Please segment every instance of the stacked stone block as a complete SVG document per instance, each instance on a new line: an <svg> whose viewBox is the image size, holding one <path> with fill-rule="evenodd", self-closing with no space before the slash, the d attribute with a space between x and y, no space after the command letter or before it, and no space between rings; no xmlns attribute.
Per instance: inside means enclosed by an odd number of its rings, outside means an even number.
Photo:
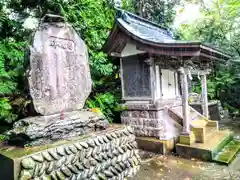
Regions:
<svg viewBox="0 0 240 180"><path fill-rule="evenodd" d="M164 110L162 109L158 109L155 107L151 107L148 105L142 106L141 104L141 107L137 105L133 105L126 108L128 109L121 113L121 120L122 124L130 125L134 130L135 135L140 136L156 137L158 138L163 136L164 134Z"/></svg>

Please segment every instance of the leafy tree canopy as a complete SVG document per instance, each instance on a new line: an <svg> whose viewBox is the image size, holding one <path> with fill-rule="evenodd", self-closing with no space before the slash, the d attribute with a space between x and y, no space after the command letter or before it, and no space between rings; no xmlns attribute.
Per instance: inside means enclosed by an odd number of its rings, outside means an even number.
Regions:
<svg viewBox="0 0 240 180"><path fill-rule="evenodd" d="M174 20L175 16L175 8L180 2L180 0L133 0L134 7L137 14L149 20L154 21L162 25L162 26L169 27L171 26Z"/></svg>
<svg viewBox="0 0 240 180"><path fill-rule="evenodd" d="M211 99L220 99L225 106L231 109L240 110L240 98L237 97L237 92L240 92L239 68L240 44L240 30L239 32L240 24L240 1L236 0L214 0L206 2L202 1L188 0L184 2L190 3L196 3L200 5L200 15L193 23L189 24L181 24L178 31L182 39L190 39L199 40L206 43L211 44L226 51L225 52L233 55L233 58L230 62L222 64L218 62L215 69L215 76L210 76L208 80L208 94ZM199 86L194 89L199 91Z"/></svg>
<svg viewBox="0 0 240 180"><path fill-rule="evenodd" d="M114 4L115 0L0 0L0 72L0 119L9 122L13 122L28 115L28 105L30 102L25 98L23 85L25 68L24 63L24 50L27 44L27 40L32 30L27 29L23 26L26 19L32 18L41 19L47 13L51 13L61 15L71 24L86 43L88 47L93 85L93 91L85 105L92 108L99 107L109 119L113 119L115 113L118 108L118 104L120 101L120 83L118 75L118 67L100 50L107 37L110 30L111 30L114 17ZM162 0L142 0L138 1L132 0L122 0L121 3L122 8L141 15L149 20L153 20L166 26L170 26L175 16L174 4L180 0L172 0L168 1Z"/></svg>

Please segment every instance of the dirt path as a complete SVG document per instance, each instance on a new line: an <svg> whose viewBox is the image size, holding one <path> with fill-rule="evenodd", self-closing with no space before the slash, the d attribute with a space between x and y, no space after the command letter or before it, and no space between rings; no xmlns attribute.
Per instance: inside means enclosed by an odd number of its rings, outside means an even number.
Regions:
<svg viewBox="0 0 240 180"><path fill-rule="evenodd" d="M240 157L237 157L230 166L220 165L214 163L204 162L193 159L186 159L178 157L174 155L169 155L167 156L151 154L152 153L140 152L143 160L141 168L139 174L131 180L240 180Z"/></svg>
<svg viewBox="0 0 240 180"><path fill-rule="evenodd" d="M179 157L175 155L170 155L166 156L140 151L143 160L141 168L139 173L131 180L240 180L240 153L230 165L230 166L221 165L209 162L203 162L198 160L192 159L186 159ZM233 131L235 138L240 139L240 121L235 122L228 122L220 124L220 129L228 129Z"/></svg>

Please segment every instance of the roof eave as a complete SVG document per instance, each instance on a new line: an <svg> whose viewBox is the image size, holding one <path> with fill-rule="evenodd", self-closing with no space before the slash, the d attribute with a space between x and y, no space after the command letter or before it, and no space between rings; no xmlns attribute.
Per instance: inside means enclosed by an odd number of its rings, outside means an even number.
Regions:
<svg viewBox="0 0 240 180"><path fill-rule="evenodd" d="M118 40L113 38L116 34L118 30L125 33L126 35L130 37L134 40L138 42L148 46L152 46L155 48L198 48L198 50L195 50L200 52L205 51L204 53L206 53L212 56L216 59L223 60L223 59L226 61L230 59L231 59L232 56L225 53L219 50L206 45L201 42L195 41L197 42L191 42L193 41L187 42L177 42L179 43L173 42L162 42L160 43L154 42L141 38L129 31L116 19L116 20L109 36L106 42L103 47L103 51L106 53L111 54L111 44L115 44L114 43L113 41L117 41Z"/></svg>
<svg viewBox="0 0 240 180"><path fill-rule="evenodd" d="M112 42L112 40L114 36L115 34L116 36L116 33L118 27L116 19L111 30L107 38L107 39L102 47L102 51L105 53L109 54L110 47L109 49L109 47Z"/></svg>
<svg viewBox="0 0 240 180"><path fill-rule="evenodd" d="M202 50L206 50L210 52L210 55L212 53L217 54L217 55L222 57L224 60L228 60L232 58L233 56L223 52L223 51L220 50L204 44L200 44L202 45L200 46Z"/></svg>

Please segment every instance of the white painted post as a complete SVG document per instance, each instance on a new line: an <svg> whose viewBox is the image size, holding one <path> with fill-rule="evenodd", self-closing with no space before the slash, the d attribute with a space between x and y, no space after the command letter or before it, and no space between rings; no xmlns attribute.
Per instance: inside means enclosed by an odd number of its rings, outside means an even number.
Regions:
<svg viewBox="0 0 240 180"><path fill-rule="evenodd" d="M188 69L186 68L181 67L179 70L181 74L181 80L182 84L181 82L182 90L182 106L183 122L183 130L181 134L189 134L190 132L189 114L189 110L188 97L188 78L187 80L188 74Z"/></svg>
<svg viewBox="0 0 240 180"><path fill-rule="evenodd" d="M201 76L202 96L202 102L203 114L207 119L209 118L208 103L207 87L207 85L206 74L202 74Z"/></svg>

